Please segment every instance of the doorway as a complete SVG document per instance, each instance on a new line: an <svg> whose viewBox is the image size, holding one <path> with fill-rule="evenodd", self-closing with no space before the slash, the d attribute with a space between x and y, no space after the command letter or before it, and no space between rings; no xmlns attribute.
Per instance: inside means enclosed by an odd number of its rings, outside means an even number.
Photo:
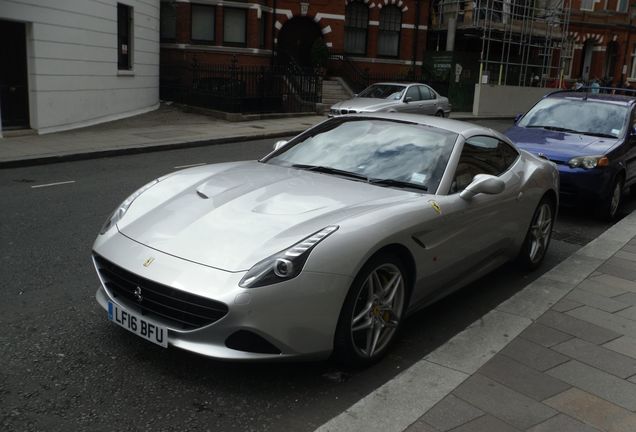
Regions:
<svg viewBox="0 0 636 432"><path fill-rule="evenodd" d="M594 43L591 39L585 42L583 47L583 51L581 67L580 76L584 81L588 81L590 78L590 72Z"/></svg>
<svg viewBox="0 0 636 432"><path fill-rule="evenodd" d="M285 22L278 35L277 52L277 57L279 62L284 64L288 62L291 58L302 67L312 67L312 46L317 39L322 38L322 33L318 24L310 17L306 17L296 16Z"/></svg>
<svg viewBox="0 0 636 432"><path fill-rule="evenodd" d="M27 73L26 30L26 24L12 21L0 20L0 41L4 41L0 45L0 110L2 129L17 129L29 127L29 117Z"/></svg>

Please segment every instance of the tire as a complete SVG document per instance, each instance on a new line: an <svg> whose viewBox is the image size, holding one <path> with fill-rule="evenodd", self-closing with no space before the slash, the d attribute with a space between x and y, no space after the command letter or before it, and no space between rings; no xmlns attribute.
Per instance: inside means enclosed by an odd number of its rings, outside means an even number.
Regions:
<svg viewBox="0 0 636 432"><path fill-rule="evenodd" d="M622 203L623 197L624 181L622 175L619 174L614 181L610 194L601 204L598 215L602 220L612 221L616 218L619 209Z"/></svg>
<svg viewBox="0 0 636 432"><path fill-rule="evenodd" d="M550 197L544 196L539 203L534 213L529 227L517 260L522 267L528 270L535 270L541 263L545 257L550 241L554 223L555 209L555 203Z"/></svg>
<svg viewBox="0 0 636 432"><path fill-rule="evenodd" d="M362 268L354 280L341 310L334 341L334 359L340 364L350 367L365 367L379 361L386 353L394 341L403 321L408 297L406 271L402 262L394 255L387 253L380 253L369 260Z"/></svg>
<svg viewBox="0 0 636 432"><path fill-rule="evenodd" d="M435 115L435 116L444 118L445 116L444 112L442 111L438 111Z"/></svg>

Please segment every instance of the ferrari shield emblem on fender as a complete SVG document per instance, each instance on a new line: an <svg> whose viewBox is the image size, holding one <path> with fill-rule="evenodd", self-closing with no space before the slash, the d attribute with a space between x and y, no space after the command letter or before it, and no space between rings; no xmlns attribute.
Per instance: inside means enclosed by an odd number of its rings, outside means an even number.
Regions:
<svg viewBox="0 0 636 432"><path fill-rule="evenodd" d="M441 208L437 202L433 200L430 200L429 203L431 206L435 211L438 215L440 215L442 211Z"/></svg>
<svg viewBox="0 0 636 432"><path fill-rule="evenodd" d="M143 264L144 267L148 267L154 262L155 258L151 257L147 259Z"/></svg>

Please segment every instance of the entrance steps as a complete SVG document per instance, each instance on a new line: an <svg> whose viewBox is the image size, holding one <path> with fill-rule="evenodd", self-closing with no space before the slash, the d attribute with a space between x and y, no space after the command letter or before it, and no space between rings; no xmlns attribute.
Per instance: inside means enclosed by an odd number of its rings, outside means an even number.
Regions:
<svg viewBox="0 0 636 432"><path fill-rule="evenodd" d="M322 94L322 103L326 106L327 110L335 103L352 98L353 96L352 92L340 77L332 77L323 79Z"/></svg>

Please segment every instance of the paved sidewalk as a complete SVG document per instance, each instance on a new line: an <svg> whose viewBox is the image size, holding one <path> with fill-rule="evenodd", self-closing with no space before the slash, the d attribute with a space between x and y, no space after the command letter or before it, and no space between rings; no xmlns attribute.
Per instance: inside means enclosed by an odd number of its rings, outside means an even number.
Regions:
<svg viewBox="0 0 636 432"><path fill-rule="evenodd" d="M322 426L316 431L439 432L590 432L595 431L636 432L636 211L594 240L420 361Z"/></svg>
<svg viewBox="0 0 636 432"><path fill-rule="evenodd" d="M0 167L12 167L125 154L235 142L241 141L290 136L295 135L326 119L326 116L310 115L273 119L264 119L239 122L231 122L196 113L186 112L173 105L162 104L158 110L130 118L75 130L43 135L17 135L9 131L4 131L5 137L0 139ZM467 113L453 113L451 117L466 120L479 119Z"/></svg>

